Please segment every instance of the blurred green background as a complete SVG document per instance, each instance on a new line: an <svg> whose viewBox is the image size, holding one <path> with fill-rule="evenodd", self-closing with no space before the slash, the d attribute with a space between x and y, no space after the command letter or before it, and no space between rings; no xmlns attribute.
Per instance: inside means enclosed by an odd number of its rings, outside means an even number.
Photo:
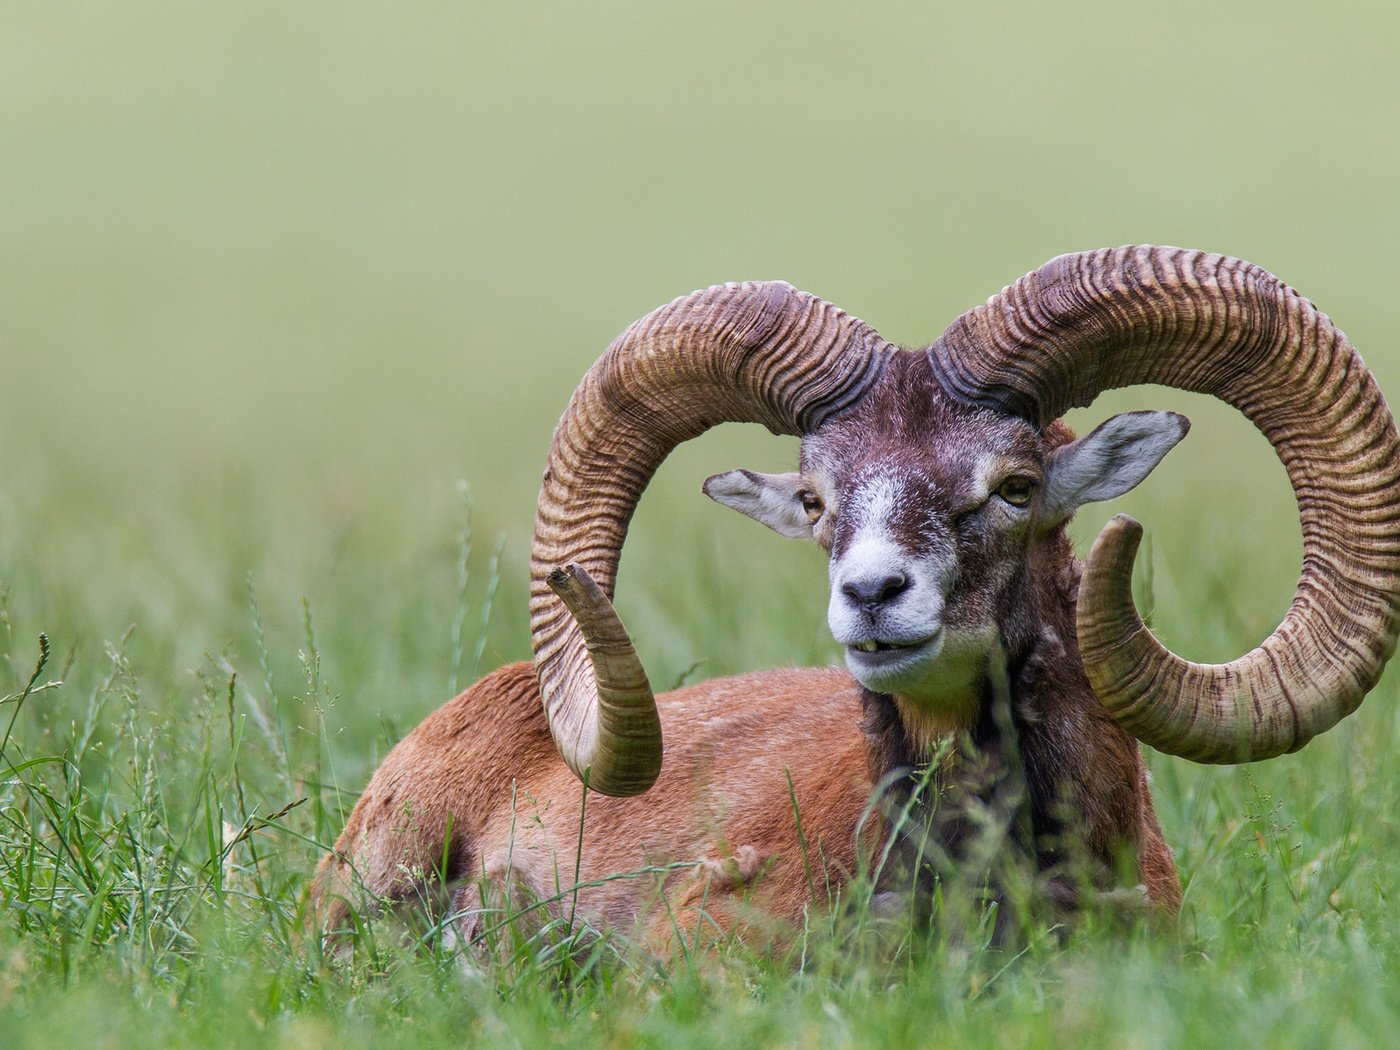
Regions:
<svg viewBox="0 0 1400 1050"><path fill-rule="evenodd" d="M1392 4L811 3L778 5L721 1L697 5L621 3L6 4L0 41L0 524L16 631L115 637L136 622L178 669L247 638L246 579L264 592L268 637L299 633L301 596L316 610L349 714L392 710L407 723L446 696L462 479L472 484L476 580L494 536L506 536L501 588L483 667L527 653L522 588L535 489L552 427L579 375L622 327L660 302L717 280L782 277L840 304L903 344L928 343L953 317L1056 253L1141 240L1200 247L1258 261L1321 304L1355 340L1387 391L1400 390L1393 246L1400 227L1400 10ZM825 635L823 562L703 500L700 480L730 467L784 468L795 444L735 426L686 447L664 469L641 511L623 568L620 602L661 685L702 660L701 674L838 657ZM1081 542L1115 509L1128 508L1150 528L1157 626L1196 659L1226 659L1269 630L1288 605L1298 565L1298 528L1281 468L1249 426L1201 400L1150 390L1112 396L1072 418L1081 429L1128 405L1178 407L1197 421L1192 436L1135 495L1081 516ZM381 622L416 604L421 629L391 636ZM700 566L681 588L665 582L678 560ZM397 646L390 673L365 654Z"/></svg>
<svg viewBox="0 0 1400 1050"><path fill-rule="evenodd" d="M297 948L306 878L379 758L412 724L484 669L528 654L524 570L536 490L552 428L579 376L625 324L671 298L724 279L783 278L839 304L902 344L927 344L951 319L1057 253L1130 242L1172 243L1245 257L1270 269L1329 311L1399 398L1400 8L1393 3L732 3L8 2L0 3L0 755L0 1024L8 1045L291 1045L502 1044L616 1039L646 1045L903 1045L947 1031L953 1045L1381 1045L1400 1025L1393 898L1400 843L1393 803L1400 728L1393 670L1357 715L1295 756L1240 769L1200 767L1149 752L1157 807L1187 892L1181 922L1159 938L942 957L909 971L851 960L831 981L749 966L696 993L520 987L506 968L475 992L432 959L324 973ZM757 667L840 660L827 632L824 559L712 504L698 493L704 476L738 466L789 470L796 442L730 426L679 449L642 503L622 567L618 601L656 685ZM1288 607L1299 565L1299 524L1280 464L1245 421L1203 399L1143 388L1106 397L1070 419L1081 430L1126 407L1172 407L1193 417L1193 433L1138 490L1074 523L1081 546L1116 509L1148 526L1138 592L1165 641L1195 660L1227 660L1261 640ZM39 631L52 638L51 688L11 704L34 670Z"/></svg>

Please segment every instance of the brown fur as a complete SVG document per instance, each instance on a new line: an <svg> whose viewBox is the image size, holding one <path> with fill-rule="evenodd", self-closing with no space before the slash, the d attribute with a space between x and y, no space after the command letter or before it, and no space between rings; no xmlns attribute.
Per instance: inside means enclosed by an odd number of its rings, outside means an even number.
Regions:
<svg viewBox="0 0 1400 1050"><path fill-rule="evenodd" d="M312 888L318 921L324 931L344 928L352 909L376 897L411 901L437 880L445 855L448 880L484 878L490 892L509 892L512 900L547 900L572 887L622 873L648 872L580 889L577 914L614 929L648 928L649 939L667 939L670 923L663 895L681 927L696 925L701 904L725 927L745 924L744 917L796 922L805 904L847 881L857 868L856 830L871 790L865 771L865 741L857 727L861 710L860 687L837 669L775 671L713 681L657 697L668 747L660 779L644 796L622 799L589 794L579 870L575 873L582 787L554 750L543 715L532 665L518 662L496 671L428 717L387 756L357 804L334 851L322 860ZM790 775L808 848L805 866L788 781ZM572 895L565 895L552 914L573 909Z"/></svg>
<svg viewBox="0 0 1400 1050"><path fill-rule="evenodd" d="M582 790L553 748L540 704L532 665L519 663L503 667L433 713L389 753L360 798L335 849L322 860L312 886L314 921L322 931L343 930L354 912L380 899L411 902L429 897L443 876L459 885L453 908L466 911L503 898L521 907L549 900L541 916L576 913L591 923L640 934L652 946L669 951L678 937L782 936L799 922L808 903L825 903L884 839L884 821L868 818L873 774L884 775L910 758L886 739L892 726L872 723L861 688L839 669L772 671L716 680L657 697L668 747L661 777L647 794L625 800L589 794L579 869L575 872ZM1110 724L1109 740L1100 773L1073 793L1086 808L1084 838L1106 865L1121 852L1131 853L1153 903L1172 912L1180 898L1171 857L1156 822L1135 746ZM461 928L469 940L485 937L490 919L468 915ZM789 788L789 775L806 845L804 856Z"/></svg>

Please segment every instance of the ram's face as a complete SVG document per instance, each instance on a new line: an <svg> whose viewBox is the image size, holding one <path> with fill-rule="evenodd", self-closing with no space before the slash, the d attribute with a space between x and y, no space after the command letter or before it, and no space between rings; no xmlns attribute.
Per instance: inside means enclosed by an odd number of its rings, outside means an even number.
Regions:
<svg viewBox="0 0 1400 1050"><path fill-rule="evenodd" d="M911 442L906 434L851 430L813 439L804 450L802 477L816 501L808 500L814 538L830 551L828 624L836 641L845 647L847 665L857 679L873 690L935 703L967 692L981 677L986 655L998 637L997 618L1007 586L1023 571L1028 540L1036 520L1036 498L1044 479L1045 442L1027 423L984 413L938 419L937 430Z"/></svg>
<svg viewBox="0 0 1400 1050"><path fill-rule="evenodd" d="M1185 432L1186 420L1169 413L1133 413L1116 417L1078 442L1058 423L1043 434L1021 419L902 394L872 401L803 439L799 473L775 475L736 470L707 480L705 492L788 536L813 539L830 552L828 623L854 677L869 688L938 707L963 702L980 682L1014 583L1024 574L1031 537L1062 525L1080 503L1116 496L1137 484Z"/></svg>

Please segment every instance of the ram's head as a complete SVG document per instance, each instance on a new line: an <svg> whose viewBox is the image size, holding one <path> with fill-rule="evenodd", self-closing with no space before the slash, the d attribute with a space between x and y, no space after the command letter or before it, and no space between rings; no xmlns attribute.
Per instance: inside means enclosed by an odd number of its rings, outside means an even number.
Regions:
<svg viewBox="0 0 1400 1050"><path fill-rule="evenodd" d="M853 674L868 687L944 713L974 701L990 653L1018 630L1015 594L1040 543L1064 543L1061 525L1079 504L1118 495L1139 482L1186 431L1185 420L1170 413L1129 413L1072 442L1057 417L1109 388L1152 383L1213 395L1239 408L1272 441L1288 472L1303 516L1304 566L1293 605L1280 627L1257 649L1224 666L1192 665L1162 648L1144 628L1130 598L1131 569L1140 529L1126 518L1109 523L1090 555L1078 601L1077 630L1085 671L1102 704L1131 732L1157 748L1203 762L1245 761L1294 750L1353 710L1374 683L1395 645L1400 604L1400 443L1382 397L1355 351L1317 308L1257 266L1223 257L1166 248L1132 247L1059 257L959 319L929 349L905 351L821 300L779 283L717 286L676 301L629 327L585 377L556 432L541 496L533 554L532 627L540 684L556 743L572 768L605 794L644 791L660 769L660 730L646 676L609 599L628 521L651 474L674 446L723 421L752 421L803 439L799 473L769 477L740 470L709 479L707 493L789 536L811 537L831 552L830 624Z"/></svg>
<svg viewBox="0 0 1400 1050"><path fill-rule="evenodd" d="M1036 575L1059 566L1058 549L1036 556L1080 504L1119 496L1140 482L1189 428L1184 417L1163 411L1121 414L1077 442L1060 426L1045 434L1024 420L986 410L951 405L939 396L927 365L914 354L896 356L862 404L803 439L801 472L773 476L740 469L710 478L704 488L711 497L792 538L812 538L830 553L829 626L853 676L869 689L899 697L908 721L965 722L978 702L988 654L997 646L1015 650L1040 619L1034 606Z"/></svg>

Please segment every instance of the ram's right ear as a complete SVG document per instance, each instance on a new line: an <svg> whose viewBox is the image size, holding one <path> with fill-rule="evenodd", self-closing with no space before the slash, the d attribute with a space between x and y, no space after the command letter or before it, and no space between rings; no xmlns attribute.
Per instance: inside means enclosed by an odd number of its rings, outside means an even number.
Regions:
<svg viewBox="0 0 1400 1050"><path fill-rule="evenodd" d="M705 481L702 491L716 502L736 510L786 537L797 539L812 539L813 522L804 504L804 497L812 498L807 482L800 473L764 474L748 470L740 469L712 476Z"/></svg>

